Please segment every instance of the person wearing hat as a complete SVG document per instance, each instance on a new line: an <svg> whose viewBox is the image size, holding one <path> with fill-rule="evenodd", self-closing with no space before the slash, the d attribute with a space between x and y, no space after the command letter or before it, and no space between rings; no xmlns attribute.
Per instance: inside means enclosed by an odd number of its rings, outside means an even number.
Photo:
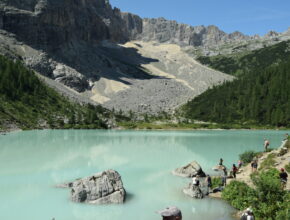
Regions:
<svg viewBox="0 0 290 220"><path fill-rule="evenodd" d="M242 215L240 219L241 220L255 220L255 218L253 214L253 212L251 208L247 208L246 210Z"/></svg>
<svg viewBox="0 0 290 220"><path fill-rule="evenodd" d="M163 218L163 220L182 220L182 216L181 212L178 208L174 206L170 206L163 210L157 211L157 213L159 213Z"/></svg>
<svg viewBox="0 0 290 220"><path fill-rule="evenodd" d="M287 182L288 175L287 172L285 172L284 168L281 168L280 171L279 175L280 177L282 188L283 189L285 189Z"/></svg>

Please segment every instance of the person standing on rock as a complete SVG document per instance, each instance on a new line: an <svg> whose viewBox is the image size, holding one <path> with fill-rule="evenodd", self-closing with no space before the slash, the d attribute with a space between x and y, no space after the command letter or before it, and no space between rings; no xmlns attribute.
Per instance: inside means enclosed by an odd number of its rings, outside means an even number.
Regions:
<svg viewBox="0 0 290 220"><path fill-rule="evenodd" d="M221 158L220 157L219 166L223 166L223 159Z"/></svg>
<svg viewBox="0 0 290 220"><path fill-rule="evenodd" d="M223 160L221 157L218 165L218 169L224 169Z"/></svg>
<svg viewBox="0 0 290 220"><path fill-rule="evenodd" d="M264 139L264 148L266 153L268 150L268 146L269 148L270 143L268 139Z"/></svg>
<svg viewBox="0 0 290 220"><path fill-rule="evenodd" d="M238 169L234 163L232 169L233 177L236 178L236 174L238 170Z"/></svg>
<svg viewBox="0 0 290 220"><path fill-rule="evenodd" d="M282 188L283 189L285 189L287 184L288 175L285 171L284 168L281 168L279 175L280 177Z"/></svg>

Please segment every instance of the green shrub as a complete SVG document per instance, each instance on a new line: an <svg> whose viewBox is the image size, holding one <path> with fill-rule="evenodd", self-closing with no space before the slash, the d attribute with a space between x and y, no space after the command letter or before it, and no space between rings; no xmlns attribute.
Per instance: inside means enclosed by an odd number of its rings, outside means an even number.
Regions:
<svg viewBox="0 0 290 220"><path fill-rule="evenodd" d="M212 187L213 189L222 185L222 181L220 177L213 177L212 180Z"/></svg>
<svg viewBox="0 0 290 220"><path fill-rule="evenodd" d="M276 213L276 217L275 220L283 220L288 219L286 220L290 219L290 193L288 193L284 196L283 201L284 202L280 204L280 210Z"/></svg>
<svg viewBox="0 0 290 220"><path fill-rule="evenodd" d="M255 157L259 154L258 153L253 151L247 151L239 155L240 160L243 161L244 164L247 164L251 162L254 158Z"/></svg>
<svg viewBox="0 0 290 220"><path fill-rule="evenodd" d="M255 215L259 220L284 220L289 219L290 207L290 194L283 190L282 190L280 181L279 177L279 173L277 169L272 168L266 171L260 173L256 173L251 176L255 189L250 188L248 185L242 182L232 181L225 189L222 194L222 198L229 202L232 206L240 210L243 210L248 207L252 207Z"/></svg>
<svg viewBox="0 0 290 220"><path fill-rule="evenodd" d="M229 202L232 206L240 210L243 210L250 206L255 199L255 190L254 190L251 188L245 183L243 182L233 181L229 184L228 184L222 193L222 198Z"/></svg>
<svg viewBox="0 0 290 220"><path fill-rule="evenodd" d="M273 168L269 170L253 176L252 181L256 187L256 191L257 199L255 200L259 202L252 202L252 206L255 212L256 216L262 219L268 219L275 220L277 213L281 210L281 206L285 206L286 200L286 191L282 190L279 177L279 173L277 169Z"/></svg>

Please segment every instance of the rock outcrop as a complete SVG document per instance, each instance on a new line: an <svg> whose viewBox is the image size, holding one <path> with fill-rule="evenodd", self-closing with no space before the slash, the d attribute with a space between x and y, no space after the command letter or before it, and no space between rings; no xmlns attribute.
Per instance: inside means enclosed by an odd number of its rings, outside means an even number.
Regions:
<svg viewBox="0 0 290 220"><path fill-rule="evenodd" d="M58 186L64 188L71 188L71 200L74 202L96 204L116 204L123 203L125 200L126 192L123 186L122 182L121 177L117 171L112 170L108 170L103 172L95 174L95 175L80 179L74 181L69 183Z"/></svg>
<svg viewBox="0 0 290 220"><path fill-rule="evenodd" d="M202 169L200 165L195 161L192 162L182 167L176 169L172 171L172 174L175 175L183 177L188 177L186 178L193 177L199 175L201 177L205 177L205 174Z"/></svg>
<svg viewBox="0 0 290 220"><path fill-rule="evenodd" d="M192 198L201 199L205 196L209 194L209 189L207 185L206 178L199 178L199 186L194 185L191 183L190 183L183 189L183 193Z"/></svg>

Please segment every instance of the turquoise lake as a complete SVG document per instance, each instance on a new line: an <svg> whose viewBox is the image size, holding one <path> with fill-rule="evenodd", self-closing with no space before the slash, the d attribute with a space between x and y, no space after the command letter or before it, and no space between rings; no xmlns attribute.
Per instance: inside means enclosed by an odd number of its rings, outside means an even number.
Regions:
<svg viewBox="0 0 290 220"><path fill-rule="evenodd" d="M211 168L219 162L219 158L223 158L225 164L229 167L238 161L238 155L247 150L263 151L263 138L269 138L271 148L279 147L285 133L290 131L259 130L251 131L243 130L187 131L113 131L91 130L43 130L41 131L30 131L16 132L0 136L0 219L11 220L52 220L94 220L98 219L107 220L157 220L161 218L156 211L172 205L179 207L182 212L184 220L194 219L213 220L232 220L231 216L232 208L221 200L210 199L194 200L184 195L181 189L189 183L191 179L185 179L171 175L171 171L196 159L206 173L214 174ZM98 206L72 203L69 199L69 190L54 188L55 185L93 174L108 169L115 169L121 174L124 186L128 194L126 203L122 205L108 205Z"/></svg>

